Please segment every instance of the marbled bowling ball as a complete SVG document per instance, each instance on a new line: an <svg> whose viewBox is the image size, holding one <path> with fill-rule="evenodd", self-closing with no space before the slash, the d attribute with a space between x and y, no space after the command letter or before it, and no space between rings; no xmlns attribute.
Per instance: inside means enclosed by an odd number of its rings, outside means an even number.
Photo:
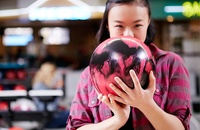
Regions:
<svg viewBox="0 0 200 130"><path fill-rule="evenodd" d="M118 76L122 81L126 83L127 86L133 89L134 89L134 84L129 73L130 69L134 70L140 82L142 88L145 89L148 87L149 81L149 75L150 71L154 70L155 66L152 56L152 55L149 49L144 43L137 39L136 38L128 37L119 37L109 38L97 46L92 55L89 63L90 71L92 82L97 91L105 95L111 94L116 95L118 95L110 88L109 84L112 83L122 90L120 86L114 81L114 77Z"/></svg>

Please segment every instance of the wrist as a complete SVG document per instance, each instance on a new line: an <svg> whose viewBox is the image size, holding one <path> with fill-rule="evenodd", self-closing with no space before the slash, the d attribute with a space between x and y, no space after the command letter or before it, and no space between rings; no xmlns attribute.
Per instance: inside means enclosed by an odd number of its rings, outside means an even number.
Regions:
<svg viewBox="0 0 200 130"><path fill-rule="evenodd" d="M120 128L126 124L127 120L126 119L122 119L117 116L114 115L112 118L114 119L112 119L113 121L113 125L116 130L120 129Z"/></svg>
<svg viewBox="0 0 200 130"><path fill-rule="evenodd" d="M142 105L138 107L139 110L144 113L147 113L152 110L152 108L158 107L157 106L156 102L152 99L153 100L147 100L149 101L142 104L140 104Z"/></svg>

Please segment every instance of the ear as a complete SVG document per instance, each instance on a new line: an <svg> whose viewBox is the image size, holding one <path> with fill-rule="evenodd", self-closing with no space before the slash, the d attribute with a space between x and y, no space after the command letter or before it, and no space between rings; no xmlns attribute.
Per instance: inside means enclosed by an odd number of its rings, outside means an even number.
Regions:
<svg viewBox="0 0 200 130"><path fill-rule="evenodd" d="M148 22L148 27L150 25L151 21L151 19L149 19Z"/></svg>

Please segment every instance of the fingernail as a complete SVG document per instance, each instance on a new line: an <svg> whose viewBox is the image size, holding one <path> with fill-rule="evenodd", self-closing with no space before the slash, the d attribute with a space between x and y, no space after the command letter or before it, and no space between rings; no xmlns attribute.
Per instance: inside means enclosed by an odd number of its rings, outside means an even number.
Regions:
<svg viewBox="0 0 200 130"><path fill-rule="evenodd" d="M131 73L135 74L135 71L132 69L128 72Z"/></svg>
<svg viewBox="0 0 200 130"><path fill-rule="evenodd" d="M100 95L99 93L97 98L100 99L98 98L102 97L102 96L101 92Z"/></svg>
<svg viewBox="0 0 200 130"><path fill-rule="evenodd" d="M119 79L119 77L114 77L114 79L115 81Z"/></svg>

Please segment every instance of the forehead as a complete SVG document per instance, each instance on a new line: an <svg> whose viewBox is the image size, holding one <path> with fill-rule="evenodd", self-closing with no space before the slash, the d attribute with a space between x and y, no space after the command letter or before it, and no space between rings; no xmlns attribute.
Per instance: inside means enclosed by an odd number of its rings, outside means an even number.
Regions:
<svg viewBox="0 0 200 130"><path fill-rule="evenodd" d="M130 19L134 20L141 19L147 19L149 18L148 14L148 10L147 7L143 7L133 3L131 4L115 4L110 10L108 14L109 19L122 20Z"/></svg>

